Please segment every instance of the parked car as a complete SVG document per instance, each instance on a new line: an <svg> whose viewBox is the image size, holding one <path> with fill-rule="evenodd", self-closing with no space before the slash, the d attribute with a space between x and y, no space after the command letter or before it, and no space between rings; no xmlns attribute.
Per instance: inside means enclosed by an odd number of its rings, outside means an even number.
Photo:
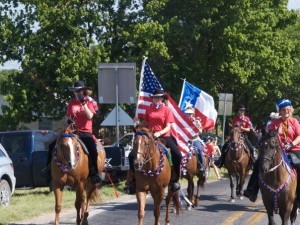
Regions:
<svg viewBox="0 0 300 225"><path fill-rule="evenodd" d="M16 183L16 179L14 174L14 170L13 163L3 146L0 143L0 205L5 207L9 205L11 201L11 198L14 192Z"/></svg>
<svg viewBox="0 0 300 225"><path fill-rule="evenodd" d="M107 165L106 167L107 171L111 173L115 179L121 179L125 178L126 174L129 169L129 161L128 156L133 147L134 133L127 133L119 139L119 147L117 147L117 143L116 142L110 145L103 146L106 152L106 157Z"/></svg>
<svg viewBox="0 0 300 225"><path fill-rule="evenodd" d="M23 188L48 187L49 185L46 178L41 176L40 172L46 165L48 154L48 148L49 142L55 138L55 132L50 130L25 130L23 131L14 131L0 132L0 142L6 150L8 154L13 162L15 175L16 179L16 188Z"/></svg>

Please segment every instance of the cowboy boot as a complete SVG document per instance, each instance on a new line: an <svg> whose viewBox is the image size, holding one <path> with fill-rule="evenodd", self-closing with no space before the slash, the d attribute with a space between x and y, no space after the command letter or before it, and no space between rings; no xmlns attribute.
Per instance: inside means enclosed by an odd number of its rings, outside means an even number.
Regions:
<svg viewBox="0 0 300 225"><path fill-rule="evenodd" d="M249 198L250 201L255 202L257 198L257 196L259 189L259 181L258 183L259 177L258 179L259 173L259 160L257 160L254 165L253 171L251 175L250 179L247 186L247 187L246 191L245 189L243 195L248 198Z"/></svg>
<svg viewBox="0 0 300 225"><path fill-rule="evenodd" d="M130 181L129 181L127 186L124 188L124 192L128 194L135 194L136 192L136 183L134 171L130 170L130 177L131 177Z"/></svg>

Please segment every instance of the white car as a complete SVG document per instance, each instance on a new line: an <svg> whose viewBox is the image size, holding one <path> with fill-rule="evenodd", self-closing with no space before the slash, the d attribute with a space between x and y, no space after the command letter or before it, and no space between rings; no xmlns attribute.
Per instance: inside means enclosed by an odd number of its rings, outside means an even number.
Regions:
<svg viewBox="0 0 300 225"><path fill-rule="evenodd" d="M16 180L14 173L13 163L1 143L0 146L0 205L5 207L9 205L11 201L11 198L15 190Z"/></svg>

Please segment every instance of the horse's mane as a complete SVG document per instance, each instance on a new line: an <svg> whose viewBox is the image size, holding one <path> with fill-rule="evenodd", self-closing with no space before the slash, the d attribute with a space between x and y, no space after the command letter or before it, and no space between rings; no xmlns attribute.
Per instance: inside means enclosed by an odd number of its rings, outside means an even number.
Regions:
<svg viewBox="0 0 300 225"><path fill-rule="evenodd" d="M136 132L141 132L146 133L149 138L153 139L153 134L148 128L144 127L138 127L140 128L136 129Z"/></svg>

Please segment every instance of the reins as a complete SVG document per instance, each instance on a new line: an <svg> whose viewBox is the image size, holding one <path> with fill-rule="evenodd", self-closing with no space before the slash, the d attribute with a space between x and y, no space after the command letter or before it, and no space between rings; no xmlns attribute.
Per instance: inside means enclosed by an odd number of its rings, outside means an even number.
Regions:
<svg viewBox="0 0 300 225"><path fill-rule="evenodd" d="M157 142L154 142L154 146L155 150L153 154L151 156L151 151L149 143L147 143L146 153L142 154L144 153L137 152L137 154L141 154L143 158L142 165L142 167L151 161L155 157L157 150L159 151L160 155L160 157L157 168L155 169L148 169L150 170L141 169L140 171L143 175L148 176L155 176L159 175L164 167L165 163L164 162L164 151L162 145L160 148ZM139 131L134 134L137 135L145 136L149 139L147 140L151 140L151 138L147 133Z"/></svg>

